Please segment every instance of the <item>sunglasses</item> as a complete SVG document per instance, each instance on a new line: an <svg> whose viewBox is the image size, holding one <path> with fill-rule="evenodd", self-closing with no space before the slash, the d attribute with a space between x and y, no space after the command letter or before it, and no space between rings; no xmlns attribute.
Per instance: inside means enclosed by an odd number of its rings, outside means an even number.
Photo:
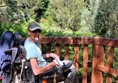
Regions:
<svg viewBox="0 0 118 83"><path fill-rule="evenodd" d="M34 33L38 33L42 31L38 29L31 32L33 32Z"/></svg>

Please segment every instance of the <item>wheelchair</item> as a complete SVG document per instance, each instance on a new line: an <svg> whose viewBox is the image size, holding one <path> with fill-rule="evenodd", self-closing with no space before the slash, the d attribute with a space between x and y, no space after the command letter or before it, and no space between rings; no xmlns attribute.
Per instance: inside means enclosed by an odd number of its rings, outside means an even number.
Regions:
<svg viewBox="0 0 118 83"><path fill-rule="evenodd" d="M8 83L59 83L59 82L63 83L61 82L66 83L63 81L65 81L68 76L68 75L71 71L72 70L67 68L69 68L73 65L72 64L71 62L66 63L68 64L64 63L66 64L60 69L62 69L61 72L58 72L59 68L58 70L58 67L55 67L48 70L43 73L36 76L33 74L30 64L30 62L26 60L25 56L23 55L21 55L27 53L23 50L25 50L23 46L20 46L18 50L18 48L15 47L5 51L5 55L6 54L12 57L11 63L10 74L11 72L10 77L10 82ZM18 52L19 49L20 49L21 52ZM20 54L18 54L18 53L22 53ZM23 52L25 52L23 53L22 52Z"/></svg>
<svg viewBox="0 0 118 83"><path fill-rule="evenodd" d="M4 68L4 69L9 72L5 72L5 74L8 74L8 78L7 83L77 83L79 82L75 82L75 79L77 75L76 75L77 73L73 65L72 66L72 62L68 60L65 60L63 61L64 65L62 68L55 67L49 70L44 72L39 75L35 76L32 71L30 63L26 58L26 52L24 47L22 43L21 45L22 36L21 38L20 34L16 33L14 37L15 37L14 40L15 40L14 42L15 46L11 48L4 51L5 55L10 56L11 58L10 64L8 65ZM48 60L47 58L47 61L51 61L52 59L53 58L49 58Z"/></svg>
<svg viewBox="0 0 118 83"><path fill-rule="evenodd" d="M62 67L61 70L62 68L61 72L58 72L59 68L58 70L58 67L55 67L48 70L43 73L36 76L33 74L30 64L30 62L26 60L25 56L21 54L18 55L20 56L16 55L19 54L17 53L19 49L17 48L13 47L15 48L12 48L8 50L5 51L5 55L6 54L12 57L11 63L10 74L11 72L10 77L10 82L8 83L57 83L61 82L65 83L64 81L66 80L67 76L71 71L71 69L66 69L69 68L70 68L72 64L71 62L70 62ZM25 50L23 46L18 47L20 48L20 50L24 51ZM18 52L20 53L22 52ZM25 54L24 52L23 54Z"/></svg>

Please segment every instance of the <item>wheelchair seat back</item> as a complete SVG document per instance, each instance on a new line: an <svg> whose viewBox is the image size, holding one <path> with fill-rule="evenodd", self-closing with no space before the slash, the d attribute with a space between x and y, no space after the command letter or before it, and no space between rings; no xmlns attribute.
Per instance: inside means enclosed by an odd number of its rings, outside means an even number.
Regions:
<svg viewBox="0 0 118 83"><path fill-rule="evenodd" d="M26 51L24 47L24 42L20 33L16 32L15 34L14 32L14 47L17 47L18 49L17 57L16 58L18 57L23 58L27 57L26 56Z"/></svg>
<svg viewBox="0 0 118 83"><path fill-rule="evenodd" d="M13 33L10 31L6 31L2 33L0 44L0 60L1 58L0 62L1 74L4 72L8 72L8 70L10 66L10 64L11 56L5 54L4 51L9 49L13 47L14 40L13 37Z"/></svg>

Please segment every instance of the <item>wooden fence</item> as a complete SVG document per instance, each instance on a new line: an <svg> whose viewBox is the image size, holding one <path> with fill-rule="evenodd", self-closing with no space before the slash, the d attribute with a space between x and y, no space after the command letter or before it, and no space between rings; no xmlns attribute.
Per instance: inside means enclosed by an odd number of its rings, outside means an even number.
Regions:
<svg viewBox="0 0 118 83"><path fill-rule="evenodd" d="M83 50L82 57L83 55L82 64L82 75L81 82L79 83L88 83L88 77L90 77L91 78L90 83L113 83L112 78L114 75L115 79L115 83L118 83L118 70L115 68L113 68L114 51L114 49L118 49L118 39L113 39L97 37L88 38L86 37L61 37L47 36L43 36L45 37L40 37L39 43L40 41L41 46L45 45L46 47L46 51L47 53L52 52L52 46L55 47L55 53L59 55L60 57L62 47L60 46L65 45L63 46L64 51L64 55L65 59L69 59L70 58L69 51L70 50L69 48L71 44L73 46L73 50L74 54L70 56L73 56L74 64L77 70L79 70L80 66L79 64L80 60L79 55L80 57L80 48L82 52ZM90 76L88 76L88 65L90 65L91 69L91 73ZM92 46L91 49L89 49L90 44ZM88 64L88 63L91 59L91 64ZM83 49L81 49L81 45L83 45ZM90 60L89 56L92 56ZM91 53L89 50L92 50Z"/></svg>

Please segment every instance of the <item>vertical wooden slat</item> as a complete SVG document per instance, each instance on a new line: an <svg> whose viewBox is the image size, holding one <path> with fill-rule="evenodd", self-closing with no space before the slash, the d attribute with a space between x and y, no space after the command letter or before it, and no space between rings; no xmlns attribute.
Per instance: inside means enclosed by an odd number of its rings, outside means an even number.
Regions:
<svg viewBox="0 0 118 83"><path fill-rule="evenodd" d="M46 53L50 53L51 51L51 44L46 44Z"/></svg>
<svg viewBox="0 0 118 83"><path fill-rule="evenodd" d="M83 58L83 68L82 79L82 83L87 83L87 73L88 61L88 45L84 45Z"/></svg>
<svg viewBox="0 0 118 83"><path fill-rule="evenodd" d="M56 49L55 47L56 51L56 53L60 58L60 47L61 45L60 44L56 44Z"/></svg>
<svg viewBox="0 0 118 83"><path fill-rule="evenodd" d="M67 59L68 61L69 57L69 44L65 44L65 54L64 55L65 59Z"/></svg>
<svg viewBox="0 0 118 83"><path fill-rule="evenodd" d="M98 57L97 65L98 67L98 65L103 66L104 66L104 61L105 53L104 46L100 45L99 44L98 50L98 54L97 59ZM96 70L97 73L98 71L97 80L99 77L99 81L96 83L103 83L103 76L101 71Z"/></svg>
<svg viewBox="0 0 118 83"><path fill-rule="evenodd" d="M39 44L40 49L42 49L43 44Z"/></svg>
<svg viewBox="0 0 118 83"><path fill-rule="evenodd" d="M77 44L75 44L74 47L74 63L75 67L77 70L78 72L79 65L78 60L78 56L79 48Z"/></svg>
<svg viewBox="0 0 118 83"><path fill-rule="evenodd" d="M109 69L112 68L113 62L113 57L114 51L114 47L108 47L108 54L107 65L106 65ZM107 74L106 81L106 83L112 83L112 75L111 74Z"/></svg>
<svg viewBox="0 0 118 83"><path fill-rule="evenodd" d="M97 47L99 46L93 45L92 50L93 48L92 52L93 50L92 61L92 70L91 83L97 83L96 81L97 77L96 79L97 75L96 71L97 61L97 55L98 51Z"/></svg>

